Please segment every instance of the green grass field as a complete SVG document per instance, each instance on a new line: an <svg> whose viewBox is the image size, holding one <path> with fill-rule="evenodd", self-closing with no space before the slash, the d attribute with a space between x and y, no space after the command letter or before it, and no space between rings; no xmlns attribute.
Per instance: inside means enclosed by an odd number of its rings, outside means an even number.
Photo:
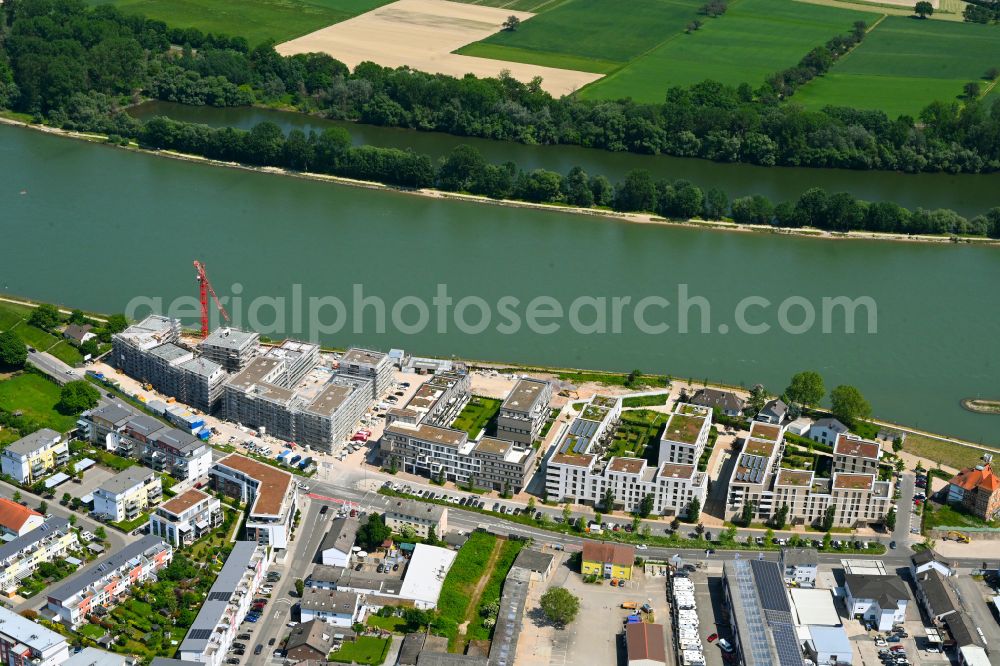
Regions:
<svg viewBox="0 0 1000 666"><path fill-rule="evenodd" d="M268 40L283 42L366 12L385 4L391 0L110 0L112 4L126 12L140 14L167 22L168 26L183 28L193 27L205 32L245 37L252 46ZM91 5L110 4L105 0L87 0Z"/></svg>
<svg viewBox="0 0 1000 666"><path fill-rule="evenodd" d="M60 398L60 387L53 382L33 373L25 373L0 381L0 409L10 412L21 411L28 417L36 420L44 427L48 427L60 432L65 432L73 428L77 417L62 415L54 409Z"/></svg>
<svg viewBox="0 0 1000 666"><path fill-rule="evenodd" d="M550 10L570 0L456 0L466 4L471 4L537 13L537 12Z"/></svg>
<svg viewBox="0 0 1000 666"><path fill-rule="evenodd" d="M704 3L697 0L631 0L625 12L618 4L605 0L570 0L525 21L513 32L499 32L480 42L459 49L460 54L601 73L609 72L661 43L668 37L683 31L685 25L697 16L697 8Z"/></svg>
<svg viewBox="0 0 1000 666"><path fill-rule="evenodd" d="M834 66L830 73L809 83L795 94L794 101L809 108L821 108L827 104L884 110L893 118L901 114L917 115L926 105L935 100L954 101L961 95L964 84L976 80L985 88L987 82L981 78L988 68L1000 65L1000 37L994 27L978 25L890 16L867 36L863 43Z"/></svg>
<svg viewBox="0 0 1000 666"><path fill-rule="evenodd" d="M663 101L665 90L674 85L684 86L710 79L733 85L747 82L754 86L761 84L768 75L794 65L814 47L822 44L835 35L849 32L854 22L860 20L872 24L880 14L781 0L737 0L723 17L706 20L702 29L690 34L682 33L620 70L584 88L580 96L592 99L613 99L629 97L642 102Z"/></svg>
<svg viewBox="0 0 1000 666"><path fill-rule="evenodd" d="M34 326L29 325L25 322L21 322L10 329L27 345L41 351L47 350L58 343L59 339L43 330Z"/></svg>
<svg viewBox="0 0 1000 666"><path fill-rule="evenodd" d="M16 304L4 302L0 302L0 332L8 330L19 322L25 319L30 315L32 308Z"/></svg>

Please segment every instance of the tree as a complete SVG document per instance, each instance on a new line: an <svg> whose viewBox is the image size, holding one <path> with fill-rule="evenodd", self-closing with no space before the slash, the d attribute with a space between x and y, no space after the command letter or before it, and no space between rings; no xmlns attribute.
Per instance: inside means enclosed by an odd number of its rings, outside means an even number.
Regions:
<svg viewBox="0 0 1000 666"><path fill-rule="evenodd" d="M701 503L698 497L694 497L688 504L686 511L686 517L688 522L692 523L699 520L701 509Z"/></svg>
<svg viewBox="0 0 1000 666"><path fill-rule="evenodd" d="M528 502L527 504L527 508L529 512L534 513L536 509L536 502L534 497L530 497Z"/></svg>
<svg viewBox="0 0 1000 666"><path fill-rule="evenodd" d="M74 309L69 316L68 323L78 325L82 325L88 323L86 316L83 311L78 309Z"/></svg>
<svg viewBox="0 0 1000 666"><path fill-rule="evenodd" d="M981 90L981 85L977 82L969 82L963 85L963 94L966 99L971 101L976 99L980 96Z"/></svg>
<svg viewBox="0 0 1000 666"><path fill-rule="evenodd" d="M816 405L821 401L825 393L824 383L821 375L814 371L802 371L794 375L785 391L785 396L788 402L794 402L804 406Z"/></svg>
<svg viewBox="0 0 1000 666"><path fill-rule="evenodd" d="M372 513L369 517L366 523L359 528L357 534L357 541L360 546L366 550L373 551L391 536L391 529L386 525L382 516L376 513Z"/></svg>
<svg viewBox="0 0 1000 666"><path fill-rule="evenodd" d="M777 530L781 530L785 528L789 511L789 506L783 503L779 510L773 515L771 522L772 527Z"/></svg>
<svg viewBox="0 0 1000 666"><path fill-rule="evenodd" d="M107 540L107 534L105 529L103 526L99 526L94 532L95 536L102 542Z"/></svg>
<svg viewBox="0 0 1000 666"><path fill-rule="evenodd" d="M822 550L829 550L832 544L832 535L828 530L824 535L822 542Z"/></svg>
<svg viewBox="0 0 1000 666"><path fill-rule="evenodd" d="M671 530L675 532L679 530L681 525L681 524L680 520L676 517L671 521L670 526Z"/></svg>
<svg viewBox="0 0 1000 666"><path fill-rule="evenodd" d="M56 410L63 414L74 415L95 407L100 399L100 392L88 382L83 380L70 381L62 387L59 401L56 405Z"/></svg>
<svg viewBox="0 0 1000 666"><path fill-rule="evenodd" d="M892 449L894 453L898 453L903 450L904 446L903 437L895 437L892 443Z"/></svg>
<svg viewBox="0 0 1000 666"><path fill-rule="evenodd" d="M108 317L108 318L104 328L113 334L123 332L128 326L128 321L123 314L116 314Z"/></svg>
<svg viewBox="0 0 1000 666"><path fill-rule="evenodd" d="M38 511L44 515L48 512L49 504L45 501L41 501L38 506Z"/></svg>
<svg viewBox="0 0 1000 666"><path fill-rule="evenodd" d="M829 505L824 513L821 523L821 529L826 532L829 532L833 527L835 523L836 507L833 505Z"/></svg>
<svg viewBox="0 0 1000 666"><path fill-rule="evenodd" d="M33 310L28 320L29 324L33 325L44 330L50 330L60 323L60 315L56 307L50 304L42 304Z"/></svg>
<svg viewBox="0 0 1000 666"><path fill-rule="evenodd" d="M705 528L703 524L699 522L696 526L695 528L695 532L698 537L698 538L702 538L705 532Z"/></svg>
<svg viewBox="0 0 1000 666"><path fill-rule="evenodd" d="M71 514L68 519L68 521L71 526L75 526L78 520L76 514Z"/></svg>
<svg viewBox="0 0 1000 666"><path fill-rule="evenodd" d="M628 172L624 183L618 185L615 189L614 202L613 206L615 210L624 212L637 211L651 212L655 209L656 197L656 189L650 173L642 169L636 169Z"/></svg>
<svg viewBox="0 0 1000 666"><path fill-rule="evenodd" d="M755 415L763 409L768 399L768 393L765 387L761 384L756 384L751 389L748 402L748 409L751 414Z"/></svg>
<svg viewBox="0 0 1000 666"><path fill-rule="evenodd" d="M564 523L569 523L572 517L572 512L569 504L566 504L562 510L562 517Z"/></svg>
<svg viewBox="0 0 1000 666"><path fill-rule="evenodd" d="M0 334L0 368L11 369L19 369L24 366L28 355L26 344L12 331L7 331Z"/></svg>
<svg viewBox="0 0 1000 666"><path fill-rule="evenodd" d="M894 531L896 524L896 512L895 508L891 508L885 516L883 520L885 527L890 531Z"/></svg>
<svg viewBox="0 0 1000 666"><path fill-rule="evenodd" d="M515 31L519 26L521 21L516 15L511 15L503 22L502 26L503 30L508 31Z"/></svg>
<svg viewBox="0 0 1000 666"><path fill-rule="evenodd" d="M440 542L436 534L436 528L432 525L428 527L428 533L425 541L426 541L428 545L436 545Z"/></svg>
<svg viewBox="0 0 1000 666"><path fill-rule="evenodd" d="M605 491L602 497L602 505L603 509L607 512L613 511L614 504L616 499L615 494L612 489L608 488Z"/></svg>
<svg viewBox="0 0 1000 666"><path fill-rule="evenodd" d="M305 585L303 579L296 579L294 583L296 594L299 598L302 598L304 591Z"/></svg>
<svg viewBox="0 0 1000 666"><path fill-rule="evenodd" d="M925 0L921 0L915 4L914 11L922 20L934 14L934 8L931 2Z"/></svg>
<svg viewBox="0 0 1000 666"><path fill-rule="evenodd" d="M647 518L652 512L654 508L655 500L652 494L646 494L639 503L638 514L641 518Z"/></svg>
<svg viewBox="0 0 1000 666"><path fill-rule="evenodd" d="M411 541L415 540L416 536L415 530L412 526L408 525L403 525L400 531L400 538L405 541Z"/></svg>
<svg viewBox="0 0 1000 666"><path fill-rule="evenodd" d="M19 491L15 491L12 496L14 501L19 503L22 499L22 493Z"/></svg>
<svg viewBox="0 0 1000 666"><path fill-rule="evenodd" d="M563 627L572 622L578 614L580 606L580 600L564 587L553 587L544 593L540 600L540 606L547 619L558 626Z"/></svg>
<svg viewBox="0 0 1000 666"><path fill-rule="evenodd" d="M742 508L740 516L740 524L746 527L750 526L752 524L754 515L754 504L753 500L748 502L745 502Z"/></svg>
<svg viewBox="0 0 1000 666"><path fill-rule="evenodd" d="M848 385L839 385L830 392L831 406L831 411L833 415L844 423L850 425L857 420L864 420L871 416L871 406L856 387Z"/></svg>

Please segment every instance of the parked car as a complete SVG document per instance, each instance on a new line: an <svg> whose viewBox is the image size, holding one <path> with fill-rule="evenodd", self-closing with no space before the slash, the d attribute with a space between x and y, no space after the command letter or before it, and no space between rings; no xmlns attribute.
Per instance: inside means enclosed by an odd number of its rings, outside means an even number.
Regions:
<svg viewBox="0 0 1000 666"><path fill-rule="evenodd" d="M940 653L940 649L938 647L934 646L930 646L926 648L925 647L925 652L933 654L937 654Z"/></svg>
<svg viewBox="0 0 1000 666"><path fill-rule="evenodd" d="M273 646L275 643L277 638L273 637L269 639L268 644L269 646Z"/></svg>
<svg viewBox="0 0 1000 666"><path fill-rule="evenodd" d="M728 653L733 652L733 645L727 640L721 637L718 641L719 646L723 651Z"/></svg>
<svg viewBox="0 0 1000 666"><path fill-rule="evenodd" d="M259 655L262 653L263 649L263 644L257 644L254 650L254 655Z"/></svg>
<svg viewBox="0 0 1000 666"><path fill-rule="evenodd" d="M718 633L713 633L707 637L707 641L710 643L715 641L718 637Z"/></svg>

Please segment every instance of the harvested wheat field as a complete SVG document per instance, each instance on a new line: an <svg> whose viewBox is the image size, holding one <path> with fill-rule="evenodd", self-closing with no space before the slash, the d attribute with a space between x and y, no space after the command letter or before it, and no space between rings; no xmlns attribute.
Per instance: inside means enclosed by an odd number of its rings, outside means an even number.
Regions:
<svg viewBox="0 0 1000 666"><path fill-rule="evenodd" d="M439 0L399 0L364 14L278 45L275 50L284 55L312 52L325 52L352 68L361 62L368 61L391 67L406 66L418 70L461 77L469 73L482 77L494 77L505 69L516 79L526 82L541 76L543 89L555 95L567 94L599 78L600 74L459 55L451 52L463 46L483 39L499 31L507 16L515 15L523 21L532 17L532 13Z"/></svg>

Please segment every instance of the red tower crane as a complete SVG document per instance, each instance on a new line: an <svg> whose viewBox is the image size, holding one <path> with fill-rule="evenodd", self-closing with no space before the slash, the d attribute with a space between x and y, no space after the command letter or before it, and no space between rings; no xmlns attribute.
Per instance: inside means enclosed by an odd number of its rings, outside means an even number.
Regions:
<svg viewBox="0 0 1000 666"><path fill-rule="evenodd" d="M208 294L210 293L217 308L226 322L230 320L229 315L217 296L209 280L204 265L200 262L194 259L193 264L197 272L196 278L199 283L201 312L201 334L203 338L207 338L209 331Z"/></svg>

